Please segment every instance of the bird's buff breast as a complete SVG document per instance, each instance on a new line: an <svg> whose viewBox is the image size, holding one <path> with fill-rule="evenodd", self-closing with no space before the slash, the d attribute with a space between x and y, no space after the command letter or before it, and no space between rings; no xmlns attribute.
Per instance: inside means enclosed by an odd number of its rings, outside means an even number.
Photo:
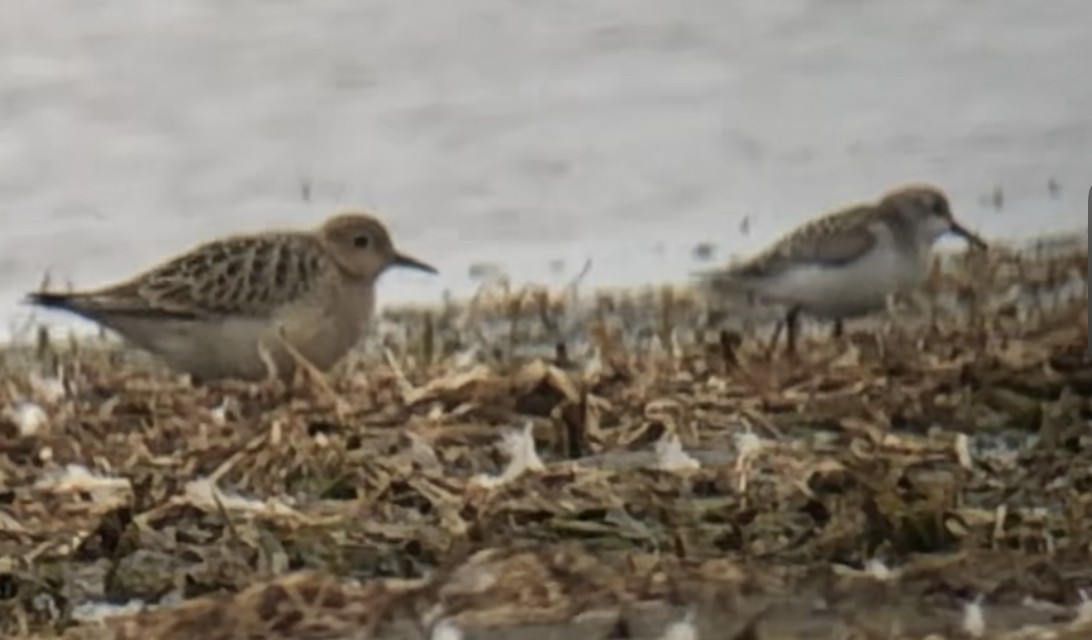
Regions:
<svg viewBox="0 0 1092 640"><path fill-rule="evenodd" d="M260 380L270 375L267 359L274 364L280 377L291 376L295 370L295 361L283 345L286 340L314 366L325 371L337 363L361 338L374 311L374 298L358 292L356 299L347 297L329 301L325 305L304 302L284 307L268 318L228 317L210 321L172 321L166 326L160 325L144 346L159 355L170 367L203 380L230 378Z"/></svg>

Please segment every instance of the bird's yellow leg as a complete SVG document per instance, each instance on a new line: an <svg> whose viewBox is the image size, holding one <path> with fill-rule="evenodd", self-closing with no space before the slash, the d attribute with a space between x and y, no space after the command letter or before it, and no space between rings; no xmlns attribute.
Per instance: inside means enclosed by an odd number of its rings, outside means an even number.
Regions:
<svg viewBox="0 0 1092 640"><path fill-rule="evenodd" d="M324 374L312 363L286 338L283 327L279 327L277 335L280 342L284 349L293 359L299 368L305 371L311 382L315 384L327 395L333 400L337 400L338 396Z"/></svg>

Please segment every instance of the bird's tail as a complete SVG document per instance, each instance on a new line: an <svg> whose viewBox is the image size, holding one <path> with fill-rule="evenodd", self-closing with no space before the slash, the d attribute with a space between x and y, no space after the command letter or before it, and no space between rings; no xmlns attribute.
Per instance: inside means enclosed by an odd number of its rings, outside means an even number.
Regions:
<svg viewBox="0 0 1092 640"><path fill-rule="evenodd" d="M752 292L753 286L749 280L734 270L721 268L722 269L709 269L692 273L692 279L696 285L712 293L723 295L747 295Z"/></svg>
<svg viewBox="0 0 1092 640"><path fill-rule="evenodd" d="M196 315L190 311L167 308L151 305L138 297L122 295L112 295L110 291L97 290L64 293L41 291L29 293L24 297L24 303L65 311L97 322L109 324L112 317L146 318L150 317L174 319L193 319Z"/></svg>
<svg viewBox="0 0 1092 640"><path fill-rule="evenodd" d="M58 292L39 291L26 294L23 300L24 304L30 304L50 309L62 310L92 320L98 320L100 307L95 296L85 292Z"/></svg>
<svg viewBox="0 0 1092 640"><path fill-rule="evenodd" d="M24 299L24 303L31 304L48 308L63 309L67 310L71 309L73 294L65 293L40 291L28 293Z"/></svg>

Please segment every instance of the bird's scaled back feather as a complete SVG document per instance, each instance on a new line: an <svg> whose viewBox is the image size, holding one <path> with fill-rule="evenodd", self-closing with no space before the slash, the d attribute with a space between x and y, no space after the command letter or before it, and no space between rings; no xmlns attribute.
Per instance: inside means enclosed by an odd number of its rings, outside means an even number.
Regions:
<svg viewBox="0 0 1092 640"><path fill-rule="evenodd" d="M67 308L97 315L103 314L195 318L220 315L260 316L304 295L320 275L324 265L321 247L313 237L301 234L271 235L239 236L205 244L153 268L123 283L69 297Z"/></svg>
<svg viewBox="0 0 1092 640"><path fill-rule="evenodd" d="M869 224L875 214L875 209L868 205L860 205L832 213L804 224L752 259L731 270L732 275L741 278L761 278L776 275L790 266L803 265L832 267L846 264L860 258L874 247L877 239Z"/></svg>

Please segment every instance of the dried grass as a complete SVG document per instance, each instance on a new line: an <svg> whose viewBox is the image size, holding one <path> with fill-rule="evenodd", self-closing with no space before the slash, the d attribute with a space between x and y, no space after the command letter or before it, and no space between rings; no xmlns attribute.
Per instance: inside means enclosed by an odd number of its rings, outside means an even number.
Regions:
<svg viewBox="0 0 1092 640"><path fill-rule="evenodd" d="M283 638L425 637L441 623L480 632L520 624L534 638L533 624L565 623L580 637L659 637L662 627L647 620L652 604L695 607L699 638L907 638L975 636L974 599L982 596L986 638L1012 638L1026 624L1053 625L1057 638L1079 638L1081 591L1091 589L1092 488L1092 371L1087 352L1086 246L1070 250L956 256L937 268L917 306L852 330L843 342L814 335L796 359L766 353L760 321L770 313L706 299L700 291L675 286L580 296L578 282L561 291L488 287L466 304L391 310L366 348L330 378L334 397L303 384L223 384L197 387L120 348L101 340L58 344L46 335L0 355L0 634L8 636L150 638ZM163 608L106 623L82 622L91 603L135 601Z"/></svg>

